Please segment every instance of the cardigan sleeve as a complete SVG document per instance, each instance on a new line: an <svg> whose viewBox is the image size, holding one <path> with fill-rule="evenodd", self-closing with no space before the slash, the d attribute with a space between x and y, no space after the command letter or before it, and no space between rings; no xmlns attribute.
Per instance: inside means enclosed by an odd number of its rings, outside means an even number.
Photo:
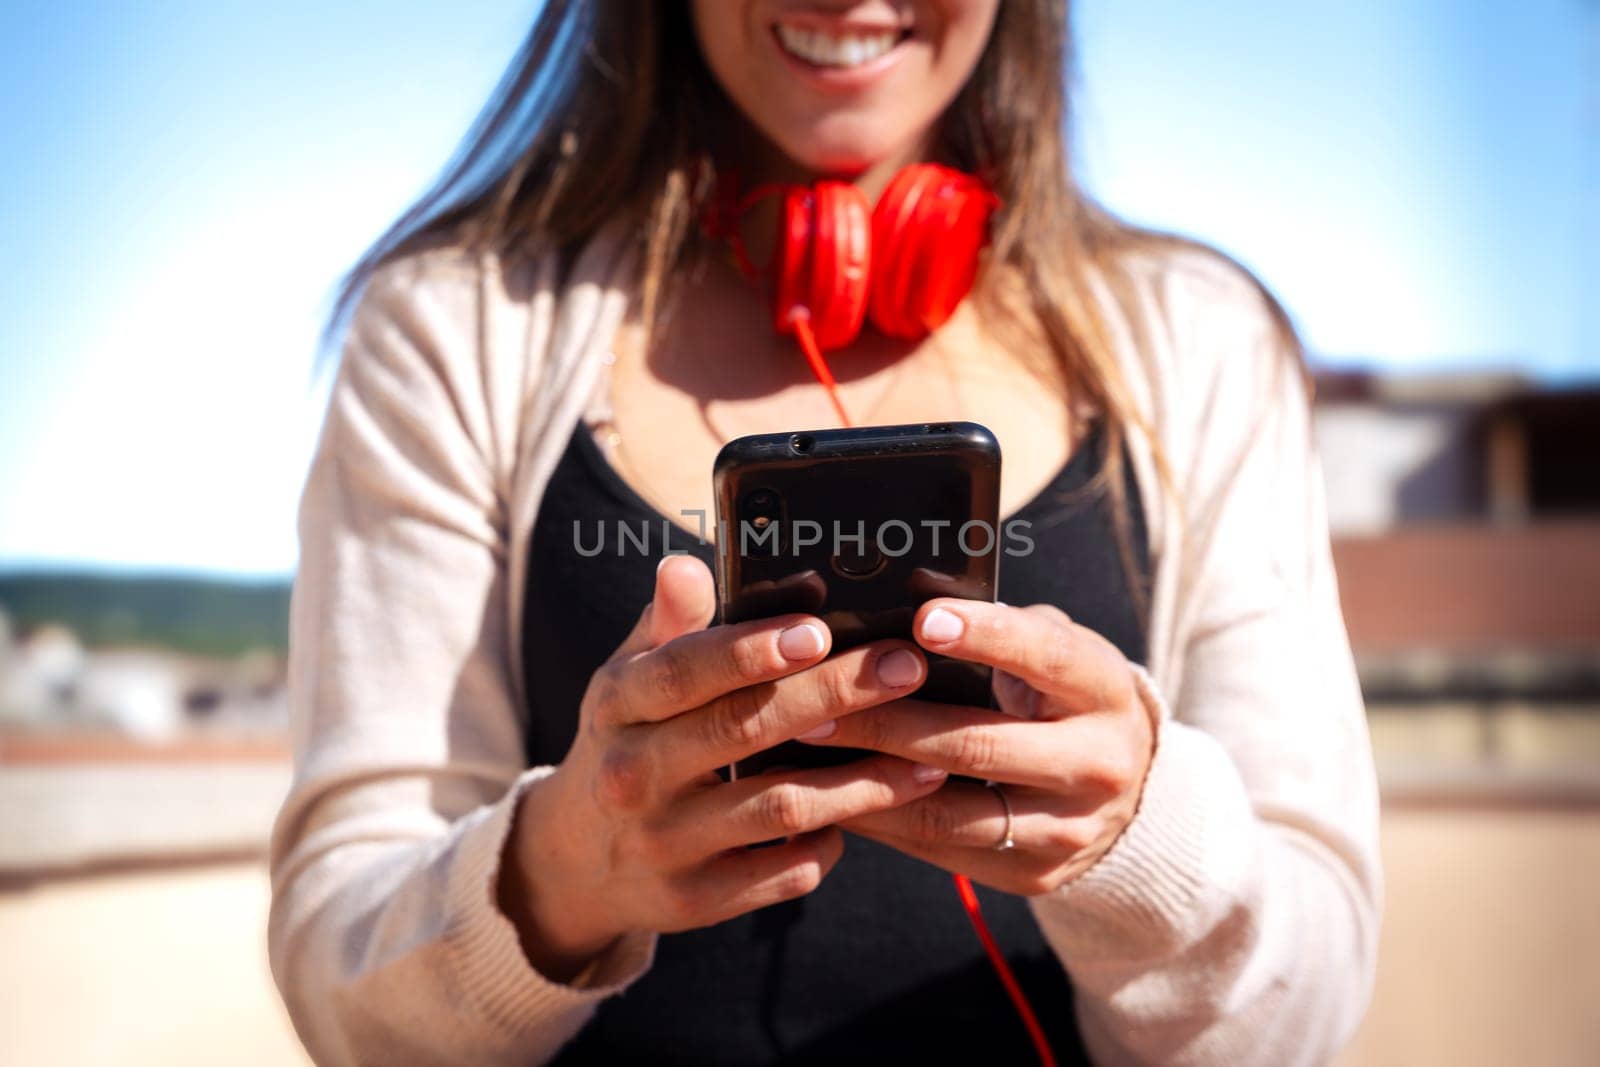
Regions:
<svg viewBox="0 0 1600 1067"><path fill-rule="evenodd" d="M524 769L522 714L513 693L507 601L506 512L492 462L497 430L475 350L480 284L465 260L428 258L387 266L371 282L355 314L299 509L300 561L291 604L289 669L296 766L294 780L272 835L269 946L273 973L303 1043L319 1063L533 1063L547 1058L585 1023L600 999L625 987L650 965L654 938L625 937L568 984L549 981L530 967L513 925L495 906L499 864L517 808L551 767Z"/></svg>
<svg viewBox="0 0 1600 1067"><path fill-rule="evenodd" d="M1230 1065L1326 1063L1350 1037L1364 1012L1373 978L1381 893L1377 841L1377 796L1364 710L1339 606L1305 384L1295 355L1285 350L1256 290L1208 285L1178 301L1163 300L1162 314L1178 346L1167 444L1182 510L1181 528L1159 565L1181 568L1167 615L1177 620L1180 691L1163 696L1141 671L1139 688L1158 718L1155 753L1136 816L1109 852L1079 879L1031 902L1042 928L1073 980L1081 1032L1096 1062Z"/></svg>

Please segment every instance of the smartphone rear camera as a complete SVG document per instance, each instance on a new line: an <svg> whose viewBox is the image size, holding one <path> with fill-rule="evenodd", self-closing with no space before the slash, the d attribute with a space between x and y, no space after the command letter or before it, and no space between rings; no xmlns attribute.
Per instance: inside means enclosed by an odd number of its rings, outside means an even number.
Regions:
<svg viewBox="0 0 1600 1067"><path fill-rule="evenodd" d="M808 434L795 434L790 439L790 447L793 452L800 455L809 454L814 444L814 438Z"/></svg>
<svg viewBox="0 0 1600 1067"><path fill-rule="evenodd" d="M738 542L740 554L748 556L777 556L781 549L779 536L781 527L782 501L778 493L770 488L757 488L745 494L740 504Z"/></svg>

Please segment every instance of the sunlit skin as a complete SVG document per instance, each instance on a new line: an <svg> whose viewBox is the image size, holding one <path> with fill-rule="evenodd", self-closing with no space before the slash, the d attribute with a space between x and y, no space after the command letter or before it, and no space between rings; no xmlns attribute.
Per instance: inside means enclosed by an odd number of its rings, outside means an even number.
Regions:
<svg viewBox="0 0 1600 1067"><path fill-rule="evenodd" d="M880 641L829 657L832 637L819 619L802 615L713 628L715 589L708 569L691 557L668 557L636 630L590 683L574 745L560 766L526 795L539 814L516 822L515 856L501 899L539 970L563 980L623 932L697 928L812 891L842 854L841 827L1001 890L1030 896L1051 891L1096 862L1132 819L1153 751L1154 725L1135 688L1132 668L1110 643L1047 606L1019 607L939 599L918 611L912 641ZM1000 0L791 4L777 0L693 0L692 12L706 61L746 121L746 171L766 179L806 180L821 174L850 175L871 195L901 165L927 156L938 118L969 77L987 42ZM736 434L829 425L827 402L786 339L773 336L760 293L732 269L713 264L686 293L650 349L624 333L611 385L621 445L611 456L624 475L665 513L710 506L708 472L717 447ZM1069 454L1074 433L1060 396L1047 393L991 335L968 303L936 336L910 345L870 333L833 358L848 407L879 423L958 417L981 421L996 431L1006 456L1001 510L1012 512L1052 477ZM812 33L900 27L895 53L852 70L813 69L782 51L774 27L786 20ZM880 753L847 767L779 772L723 784L715 768L799 735ZM922 704L906 697L926 676L925 650L992 665L1000 710ZM999 853L1005 811L994 792L950 773L999 781L1015 809L1015 849ZM779 837L789 843L755 851L741 846ZM819 56L849 56L824 40Z"/></svg>

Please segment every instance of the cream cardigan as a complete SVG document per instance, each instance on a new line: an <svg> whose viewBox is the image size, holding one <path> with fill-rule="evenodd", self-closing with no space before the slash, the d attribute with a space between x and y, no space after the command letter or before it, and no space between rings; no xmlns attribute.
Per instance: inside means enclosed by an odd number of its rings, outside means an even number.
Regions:
<svg viewBox="0 0 1600 1067"><path fill-rule="evenodd" d="M390 264L373 279L356 311L300 507L301 560L292 601L290 674L297 772L272 837L271 967L301 1038L320 1064L485 1064L542 1062L578 1031L602 998L620 993L652 963L654 934L627 936L570 984L551 983L532 968L495 900L496 877L513 811L528 785L551 769L523 767L524 701L518 651L526 552L542 490L577 421L626 307L629 259L617 241L597 239L564 275L550 256L512 271L493 258L435 251ZM1110 852L1077 881L1029 903L1073 983L1081 1032L1096 1061L1246 1065L1326 1062L1363 1014L1373 974L1380 906L1376 792L1362 704L1340 614L1304 391L1251 283L1230 266L1194 252L1137 262L1137 303L1112 315L1127 380L1169 463L1176 494L1163 491L1144 437L1130 445L1149 525L1154 574L1146 697L1162 716L1139 812Z"/></svg>

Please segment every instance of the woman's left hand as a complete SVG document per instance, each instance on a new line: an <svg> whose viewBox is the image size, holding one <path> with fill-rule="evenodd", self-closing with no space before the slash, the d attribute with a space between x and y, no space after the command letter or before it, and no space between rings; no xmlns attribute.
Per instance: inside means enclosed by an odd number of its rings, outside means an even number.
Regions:
<svg viewBox="0 0 1600 1067"><path fill-rule="evenodd" d="M1029 896L1048 893L1082 873L1108 850L1134 816L1154 750L1154 724L1136 688L1132 666L1110 642L1047 604L1023 608L943 597L923 604L914 621L915 640L928 651L992 666L1000 711L904 699L841 717L830 736L803 738L807 743L870 749L995 783L1006 798L981 783L951 779L937 791L905 805L842 822L842 827L999 890ZM1011 809L1012 848L1001 850L1007 829L1006 801Z"/></svg>

